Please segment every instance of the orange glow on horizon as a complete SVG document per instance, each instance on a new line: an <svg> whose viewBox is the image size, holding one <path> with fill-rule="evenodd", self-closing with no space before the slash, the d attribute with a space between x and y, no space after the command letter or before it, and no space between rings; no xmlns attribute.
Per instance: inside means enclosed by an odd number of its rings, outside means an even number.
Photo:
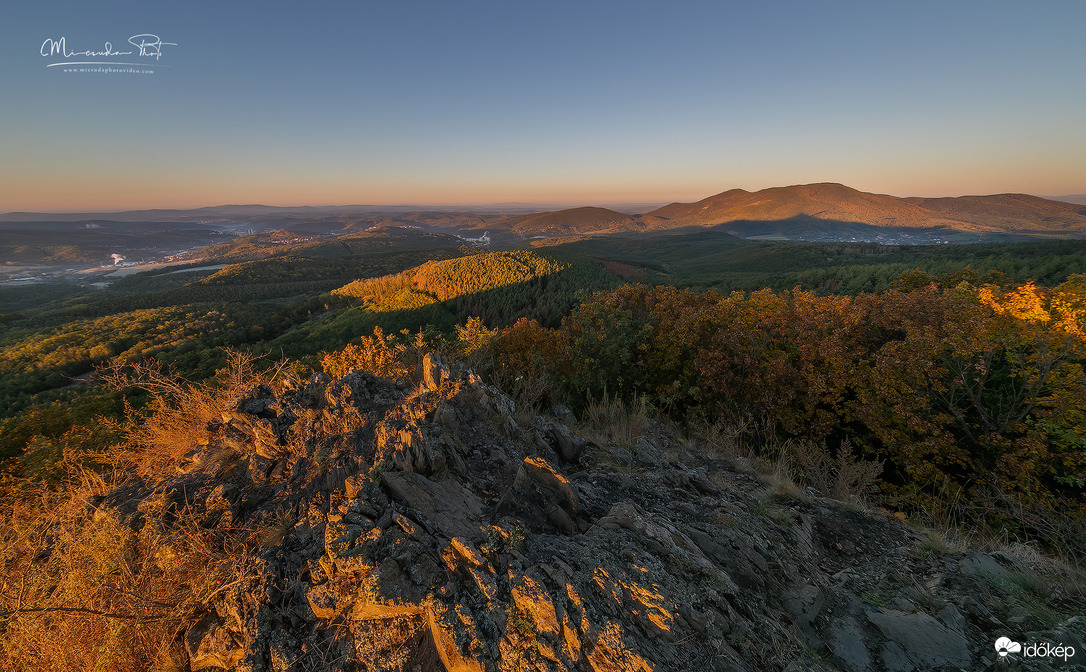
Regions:
<svg viewBox="0 0 1086 672"><path fill-rule="evenodd" d="M0 181L8 187L0 197L0 212L109 212L149 209L189 209L226 205L255 204L285 207L355 205L378 206L408 205L461 207L513 203L566 206L648 203L694 202L736 187L755 192L760 189L817 182L839 182L861 191L904 197L913 196L937 197L1015 192L1048 195L1082 193L1086 188L1070 183L1035 179L1015 180L1007 175L980 173L952 184L932 176L910 179L892 179L887 175L872 175L870 180L851 180L842 175L792 176L772 181L764 171L740 181L725 175L712 179L664 179L653 183L640 176L626 184L613 176L598 183L563 183L558 180L520 180L442 182L435 180L407 183L391 180L316 180L258 179L221 182L186 176L160 180L153 177L105 178L46 180L34 175L0 175Z"/></svg>

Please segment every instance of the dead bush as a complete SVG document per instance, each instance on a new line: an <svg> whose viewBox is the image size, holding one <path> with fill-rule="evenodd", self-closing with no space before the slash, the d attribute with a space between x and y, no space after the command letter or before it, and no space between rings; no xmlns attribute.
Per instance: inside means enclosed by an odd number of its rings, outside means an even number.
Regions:
<svg viewBox="0 0 1086 672"><path fill-rule="evenodd" d="M864 460L854 453L850 442L846 438L833 456L825 444L807 440L790 439L782 445L782 457L796 466L800 480L818 490L825 496L838 500L854 502L863 502L868 491L882 472L882 463Z"/></svg>
<svg viewBox="0 0 1086 672"><path fill-rule="evenodd" d="M97 511L90 503L101 488L62 492L45 490L9 503L0 522L4 551L0 561L0 623L5 636L0 640L0 670L85 670L136 671L183 661L179 637L220 594L250 582L255 576L247 534L233 535L203 529L189 512L149 508L144 509L145 522L138 531L112 511Z"/></svg>
<svg viewBox="0 0 1086 672"><path fill-rule="evenodd" d="M185 454L206 440L208 423L220 418L223 411L230 409L247 392L257 385L271 383L282 369L280 365L269 371L259 371L255 365L257 359L248 353L229 351L227 355L228 365L211 381L194 383L166 369L155 360L111 366L103 371L101 377L106 384L115 389L140 388L150 397L149 405L138 414L129 409L130 424L125 428L127 446L120 448L113 459L113 463L134 465L141 476L151 479L170 474Z"/></svg>

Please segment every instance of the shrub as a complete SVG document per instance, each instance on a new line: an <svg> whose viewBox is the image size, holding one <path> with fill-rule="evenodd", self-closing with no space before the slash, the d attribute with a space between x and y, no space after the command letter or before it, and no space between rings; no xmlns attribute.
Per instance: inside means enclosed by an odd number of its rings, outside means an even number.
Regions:
<svg viewBox="0 0 1086 672"><path fill-rule="evenodd" d="M281 364L270 372L257 371L255 357L244 353L231 351L227 353L228 365L209 381L193 383L164 368L154 359L127 365L117 364L103 370L103 381L115 389L140 388L150 399L138 421L135 413L130 413L130 423L126 430L127 448L116 455L113 461L120 463L132 462L141 476L154 480L172 472L183 456L206 439L208 423L220 418L223 411L228 410L247 392L257 385L270 383L283 368Z"/></svg>

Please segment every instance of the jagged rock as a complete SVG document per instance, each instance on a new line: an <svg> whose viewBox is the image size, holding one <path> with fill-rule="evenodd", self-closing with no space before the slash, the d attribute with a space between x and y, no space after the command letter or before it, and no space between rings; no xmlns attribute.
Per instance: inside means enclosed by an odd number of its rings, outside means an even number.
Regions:
<svg viewBox="0 0 1086 672"><path fill-rule="evenodd" d="M1066 621L1048 633L1031 633L1025 638L1029 641L1045 641L1068 647L1073 647L1075 652L1073 656L1068 657L1066 661L1060 660L1058 666L1065 668L1070 666L1086 667L1086 616L1076 616Z"/></svg>
<svg viewBox="0 0 1086 672"><path fill-rule="evenodd" d="M297 669L297 664L300 657L299 645L296 639L283 629L279 628L270 633L268 639L269 661L272 672L293 672Z"/></svg>
<svg viewBox="0 0 1086 672"><path fill-rule="evenodd" d="M363 492L373 484L373 480L367 473L358 473L347 478L344 483L344 488L347 498L351 500L357 500Z"/></svg>
<svg viewBox="0 0 1086 672"><path fill-rule="evenodd" d="M980 552L969 553L959 564L961 571L979 576L1000 579L1006 579L1008 575L1008 569L1003 566L992 554Z"/></svg>
<svg viewBox="0 0 1086 672"><path fill-rule="evenodd" d="M322 397L327 386L332 380L326 374L318 372L312 375L299 396L299 400L303 406L311 408L319 404Z"/></svg>
<svg viewBox="0 0 1086 672"><path fill-rule="evenodd" d="M485 668L479 654L486 650L469 611L459 605L451 609L437 602L431 602L426 610L427 619L434 645L447 672L484 672Z"/></svg>
<svg viewBox="0 0 1086 672"><path fill-rule="evenodd" d="M361 526L340 521L326 523L324 550L333 558L344 554L352 547L363 531Z"/></svg>
<svg viewBox="0 0 1086 672"><path fill-rule="evenodd" d="M751 470L716 456L695 454L650 422L634 459L617 462L609 449L581 450L577 432L560 421L539 419L528 433L516 426L509 397L429 358L430 382L411 390L357 371L333 382L316 376L303 388L284 391L256 388L221 416L178 473L128 484L104 497L90 500L93 524L120 523L119 545L145 536L163 540L149 557L163 574L175 570L190 544L190 512L221 549L259 544L221 590L210 591L209 614L185 632L192 670L215 666L244 670L367 669L604 671L667 670L882 672L910 669L987 669L998 663L991 645L1016 615L1032 620L1026 598L1000 587L1029 566L1001 553L919 553L915 534L892 518L810 498L766 498L765 483ZM1086 619L1075 618L1045 632L1018 632L1021 641L1064 642L1086 652ZM1065 590L1052 613L1083 613L1083 605ZM403 448L410 459L391 460ZM1026 619L1020 629L1042 625Z"/></svg>
<svg viewBox="0 0 1086 672"><path fill-rule="evenodd" d="M822 609L825 599L824 592L816 586L810 585L802 585L793 588L782 595L782 602L786 612L791 615L793 620L812 644L816 646L819 642L812 625Z"/></svg>
<svg viewBox="0 0 1086 672"><path fill-rule="evenodd" d="M474 567L478 567L483 566L486 562L485 558L477 551L471 543L455 536L449 543L449 548L458 560L466 561L469 566Z"/></svg>
<svg viewBox="0 0 1086 672"><path fill-rule="evenodd" d="M623 630L618 623L609 623L602 631L596 639L587 658L593 672L652 672L653 666L640 655L630 649L623 637Z"/></svg>
<svg viewBox="0 0 1086 672"><path fill-rule="evenodd" d="M952 604L948 604L937 614L937 618L945 625L950 628L961 633L965 633L967 621L957 608Z"/></svg>
<svg viewBox="0 0 1086 672"><path fill-rule="evenodd" d="M211 612L201 619L185 633L185 643L192 671L213 667L231 668L244 658L245 651L228 630L223 627L217 615Z"/></svg>
<svg viewBox="0 0 1086 672"><path fill-rule="evenodd" d="M523 575L516 578L510 592L516 609L530 618L537 633L541 635L550 635L556 640L560 632L558 620L554 604L550 596L540 581L528 575Z"/></svg>
<svg viewBox="0 0 1086 672"><path fill-rule="evenodd" d="M596 525L604 529L625 528L656 544L660 552L672 554L681 553L684 560L705 571L713 572L714 566L690 538L673 526L664 521L655 521L647 519L639 508L630 500L615 505L606 515L597 521ZM723 579L727 581L730 591L735 589L730 578L721 573Z"/></svg>
<svg viewBox="0 0 1086 672"><path fill-rule="evenodd" d="M685 533L697 546L706 557L723 569L739 587L751 590L763 590L765 585L765 572L769 569L764 556L753 547L749 538L720 538L714 539L698 528L689 528ZM727 549L722 545L727 542Z"/></svg>
<svg viewBox="0 0 1086 672"><path fill-rule="evenodd" d="M855 672L868 672L872 670L872 663L863 632L854 618L850 616L834 619L825 630L827 642L834 654L846 664L846 669Z"/></svg>
<svg viewBox="0 0 1086 672"><path fill-rule="evenodd" d="M575 523L579 510L577 493L569 480L540 457L529 457L524 459L511 487L502 498L497 507L498 513L514 515L538 530L555 530L563 534L574 534L578 529Z"/></svg>
<svg viewBox="0 0 1086 672"><path fill-rule="evenodd" d="M250 414L260 418L273 419L278 417L281 409L271 388L262 384L252 390L238 402L236 409L238 413Z"/></svg>
<svg viewBox="0 0 1086 672"><path fill-rule="evenodd" d="M444 455L440 447L432 445L425 435L416 428L399 431L393 440L390 449L385 451L391 453L391 458L397 466L404 471L428 475L443 470L446 463Z"/></svg>
<svg viewBox="0 0 1086 672"><path fill-rule="evenodd" d="M93 520L97 523L108 519L119 526L126 526L136 529L141 526L143 517L137 508L143 500L150 495L151 491L142 479L132 479L118 487L104 496L92 498L87 504L93 509Z"/></svg>
<svg viewBox="0 0 1086 672"><path fill-rule="evenodd" d="M633 457L641 464L653 468L659 468L664 466L668 463L666 458L653 442L644 436L640 436L636 442L632 451Z"/></svg>
<svg viewBox="0 0 1086 672"><path fill-rule="evenodd" d="M274 459L280 455L280 437L276 426L269 419L238 412L223 412L222 417L222 445L235 450L243 454L253 453L269 459Z"/></svg>
<svg viewBox="0 0 1086 672"><path fill-rule="evenodd" d="M423 610L422 604L427 595L427 590L415 584L396 559L389 558L380 562L373 574L373 583L376 599L367 599L356 603L351 617L360 620L406 614L419 615Z"/></svg>
<svg viewBox="0 0 1086 672"><path fill-rule="evenodd" d="M423 358L422 365L422 375L423 383L428 390L433 391L437 391L443 382L450 378L450 372L448 367L442 363L440 356L435 353L426 353Z"/></svg>

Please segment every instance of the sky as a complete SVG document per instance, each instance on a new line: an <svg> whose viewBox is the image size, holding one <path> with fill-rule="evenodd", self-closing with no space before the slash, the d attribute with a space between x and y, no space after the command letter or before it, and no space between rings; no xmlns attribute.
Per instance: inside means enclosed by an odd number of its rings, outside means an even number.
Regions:
<svg viewBox="0 0 1086 672"><path fill-rule="evenodd" d="M226 204L310 205L369 204L463 205L514 202L568 205L692 201L736 187L750 190L815 182L841 182L857 189L900 196L945 196L1015 192L1049 195L1086 193L1086 5L1082 0L915 0L905 3L794 0L683 2L398 0L394 2L54 2L42 0L6 7L0 38L0 211L73 211L195 207ZM79 72L67 62L123 61L139 72ZM134 51L128 56L64 56L47 53L62 37L68 52Z"/></svg>

